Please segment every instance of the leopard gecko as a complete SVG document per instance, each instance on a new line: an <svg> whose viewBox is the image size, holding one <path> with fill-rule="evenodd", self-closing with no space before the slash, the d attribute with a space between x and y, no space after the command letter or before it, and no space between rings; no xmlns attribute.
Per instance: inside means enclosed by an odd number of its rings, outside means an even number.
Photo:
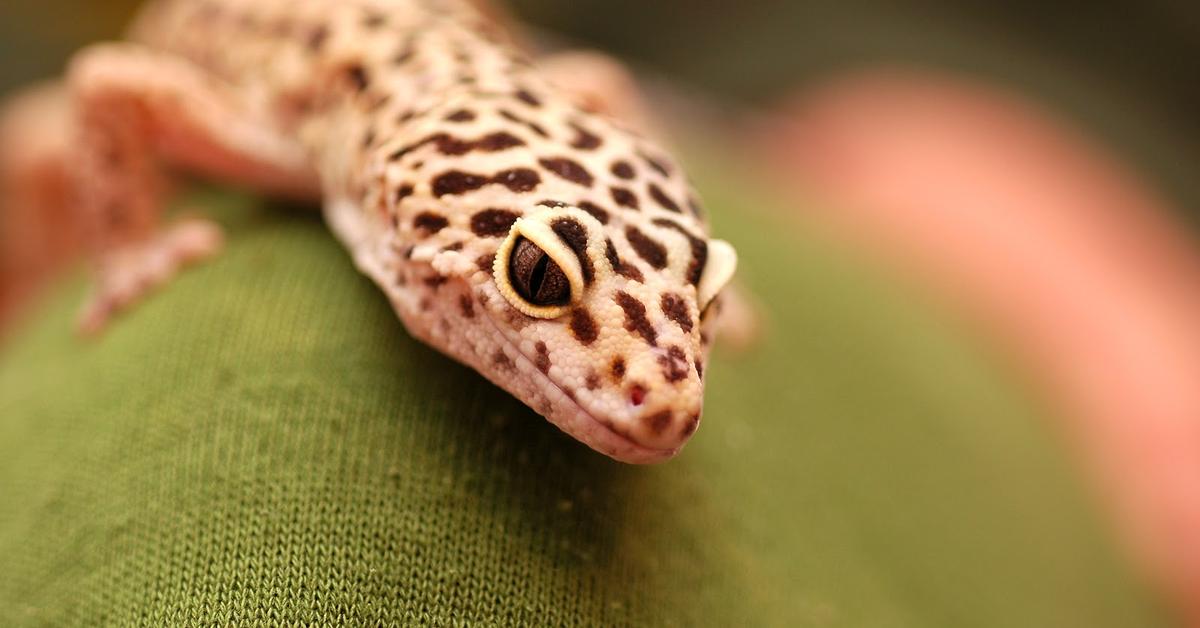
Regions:
<svg viewBox="0 0 1200 628"><path fill-rule="evenodd" d="M633 105L620 69L601 55L578 55L564 62L531 59L492 8L467 0L153 0L142 10L124 42L93 45L76 54L62 83L55 132L71 139L62 156L71 175L73 197L96 250L97 285L82 315L81 327L95 332L183 267L214 254L222 244L219 229L203 219L162 224L161 212L170 192L165 167L250 186L265 193L322 202L326 222L361 270L383 291L410 334L475 369L581 442L621 462L652 463L672 458L695 432L701 417L706 360L715 328L720 293L735 272L736 252L726 241L710 239L698 200L676 161L637 128Z"/></svg>

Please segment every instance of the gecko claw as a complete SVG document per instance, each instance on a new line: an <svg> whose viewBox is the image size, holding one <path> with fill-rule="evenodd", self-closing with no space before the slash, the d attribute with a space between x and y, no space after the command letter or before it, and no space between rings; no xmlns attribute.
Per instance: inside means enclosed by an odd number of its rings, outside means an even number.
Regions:
<svg viewBox="0 0 1200 628"><path fill-rule="evenodd" d="M184 269L213 256L222 248L224 239L220 228L212 222L192 219L174 225L148 242L129 247L108 257L100 267L94 291L85 304L77 321L78 332L85 337L95 337L101 334L113 317L129 308L158 288L166 284Z"/></svg>

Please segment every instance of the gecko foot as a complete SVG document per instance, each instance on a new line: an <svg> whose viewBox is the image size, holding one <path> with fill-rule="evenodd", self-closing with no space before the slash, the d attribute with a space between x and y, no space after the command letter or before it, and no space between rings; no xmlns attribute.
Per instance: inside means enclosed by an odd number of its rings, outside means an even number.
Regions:
<svg viewBox="0 0 1200 628"><path fill-rule="evenodd" d="M87 336L98 336L116 315L128 309L157 288L167 283L185 268L215 255L224 243L220 227L209 221L190 219L171 226L147 242L127 247L107 255L99 268L95 288L82 310L78 322L78 331Z"/></svg>

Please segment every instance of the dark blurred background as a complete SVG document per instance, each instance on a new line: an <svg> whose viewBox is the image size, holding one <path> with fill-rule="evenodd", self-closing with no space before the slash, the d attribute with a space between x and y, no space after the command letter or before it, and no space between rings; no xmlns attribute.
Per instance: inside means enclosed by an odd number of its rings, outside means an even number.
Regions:
<svg viewBox="0 0 1200 628"><path fill-rule="evenodd" d="M826 75L855 66L883 63L938 67L1007 84L1061 110L1139 164L1148 175L1185 206L1200 206L1200 181L1195 175L1200 151L1200 4L1179 0L1146 0L1139 2L1007 2L915 0L848 0L836 3L783 0L704 1L674 0L517 0L511 3L525 21L627 58L645 69L677 78L730 103L764 104ZM136 0L46 0L0 3L0 91L58 72L71 50L82 42L113 37L139 4Z"/></svg>

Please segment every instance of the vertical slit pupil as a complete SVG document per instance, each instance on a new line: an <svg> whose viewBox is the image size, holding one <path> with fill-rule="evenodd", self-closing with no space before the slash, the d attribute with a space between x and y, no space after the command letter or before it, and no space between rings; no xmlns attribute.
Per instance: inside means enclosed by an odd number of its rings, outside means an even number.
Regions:
<svg viewBox="0 0 1200 628"><path fill-rule="evenodd" d="M537 296L535 300L541 301L543 297L541 293L549 260L549 256L543 253L534 267L529 282L530 294Z"/></svg>
<svg viewBox="0 0 1200 628"><path fill-rule="evenodd" d="M562 305L570 301L570 287L569 282L562 270L544 250L522 237L514 246L509 263L510 281L514 288L522 298L536 305L544 306L551 305Z"/></svg>

